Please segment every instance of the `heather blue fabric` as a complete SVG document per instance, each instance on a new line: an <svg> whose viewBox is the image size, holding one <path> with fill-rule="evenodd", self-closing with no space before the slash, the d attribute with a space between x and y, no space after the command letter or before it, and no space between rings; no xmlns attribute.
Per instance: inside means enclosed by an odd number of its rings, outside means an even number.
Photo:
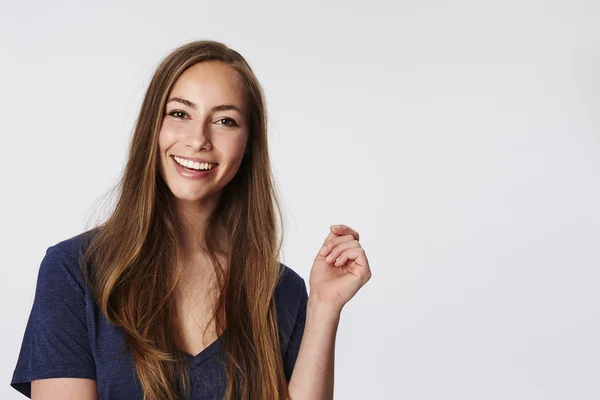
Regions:
<svg viewBox="0 0 600 400"><path fill-rule="evenodd" d="M20 352L11 382L11 386L26 396L31 397L31 380L56 377L71 377L95 379L97 384L98 399L142 399L141 387L129 352L126 348L122 329L111 325L92 299L90 287L84 281L78 261L83 249L89 241L89 233L82 233L48 248L40 266L34 301L25 331ZM297 356L304 328L308 295L305 281L294 271L280 262L284 275L275 291L279 323L281 349L285 375L289 382ZM196 356L186 355L190 366L192 392L189 399L221 399L226 385L225 366L218 361L226 362L218 339Z"/></svg>

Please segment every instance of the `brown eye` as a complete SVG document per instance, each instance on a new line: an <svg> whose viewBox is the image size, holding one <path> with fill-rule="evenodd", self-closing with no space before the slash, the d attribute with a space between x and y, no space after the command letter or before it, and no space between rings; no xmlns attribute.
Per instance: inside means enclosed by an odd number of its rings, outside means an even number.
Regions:
<svg viewBox="0 0 600 400"><path fill-rule="evenodd" d="M186 115L186 113L182 111L178 110L174 110L167 114L174 117L175 118L179 119L183 119Z"/></svg>
<svg viewBox="0 0 600 400"><path fill-rule="evenodd" d="M238 125L235 120L234 120L230 118L222 118L217 121L217 122L221 122L223 121L225 122L221 124L230 127L234 127L238 126Z"/></svg>

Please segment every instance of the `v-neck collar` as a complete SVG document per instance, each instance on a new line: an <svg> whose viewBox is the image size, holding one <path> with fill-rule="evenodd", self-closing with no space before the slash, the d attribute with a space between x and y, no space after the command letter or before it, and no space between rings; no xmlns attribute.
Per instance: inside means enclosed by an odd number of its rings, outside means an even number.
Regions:
<svg viewBox="0 0 600 400"><path fill-rule="evenodd" d="M208 346L201 351L201 352L194 356L186 352L184 352L186 358L187 358L190 369L195 369L209 359L216 355L220 351L222 347L220 342L223 340L224 334L222 334L214 341Z"/></svg>

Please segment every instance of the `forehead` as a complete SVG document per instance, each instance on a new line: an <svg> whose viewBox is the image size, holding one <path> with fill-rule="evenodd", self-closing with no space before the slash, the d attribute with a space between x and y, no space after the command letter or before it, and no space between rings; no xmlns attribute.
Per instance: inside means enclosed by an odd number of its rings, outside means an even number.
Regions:
<svg viewBox="0 0 600 400"><path fill-rule="evenodd" d="M217 61L206 61L195 64L183 72L176 82L171 92L169 97L183 97L191 101L199 104L206 103L228 103L243 106L245 98L245 87L242 79L236 70L224 63Z"/></svg>

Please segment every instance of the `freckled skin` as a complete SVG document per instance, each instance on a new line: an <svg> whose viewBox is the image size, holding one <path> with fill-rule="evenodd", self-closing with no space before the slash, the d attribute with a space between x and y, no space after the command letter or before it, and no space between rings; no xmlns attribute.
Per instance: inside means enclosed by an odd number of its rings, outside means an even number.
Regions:
<svg viewBox="0 0 600 400"><path fill-rule="evenodd" d="M178 209L194 213L205 212L216 206L220 192L233 178L237 172L244 156L249 136L247 117L234 110L212 111L213 107L223 105L236 105L245 115L247 106L243 81L236 71L226 64L216 61L200 62L187 69L176 82L168 98L179 97L190 101L196 104L196 109L174 101L166 103L162 124L159 135L158 166L160 175L173 193ZM178 174L171 158L172 154L185 157L199 157L219 164L217 170L200 180L187 179ZM229 119L235 120L236 127ZM173 116L168 114L178 110Z"/></svg>

